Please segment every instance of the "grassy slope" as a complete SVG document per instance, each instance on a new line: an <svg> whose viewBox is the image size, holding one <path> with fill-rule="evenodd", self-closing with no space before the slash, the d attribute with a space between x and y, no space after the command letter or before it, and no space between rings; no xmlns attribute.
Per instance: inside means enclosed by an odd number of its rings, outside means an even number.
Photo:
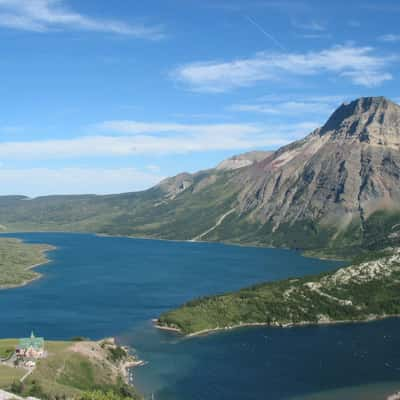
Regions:
<svg viewBox="0 0 400 400"><path fill-rule="evenodd" d="M0 388L8 388L13 382L17 381L22 378L22 377L27 372L20 368L15 368L7 366L0 365Z"/></svg>
<svg viewBox="0 0 400 400"><path fill-rule="evenodd" d="M175 310L166 313L160 316L158 324L179 329L184 333L188 334L211 329L222 328L246 324L262 323L276 326L285 325L339 321L357 321L389 315L396 315L400 314L400 256L394 256L380 255L378 260L380 268L375 277L367 274L376 267L377 260L364 261L338 271L300 279L290 279L283 281L261 284L232 293L204 298L192 301ZM346 280L345 276L351 275L350 279ZM311 286L317 285L318 291Z"/></svg>
<svg viewBox="0 0 400 400"><path fill-rule="evenodd" d="M15 239L4 238L0 238L0 288L19 286L38 277L40 275L29 267L47 262L45 252L51 249L51 247L46 245L37 245L27 244Z"/></svg>
<svg viewBox="0 0 400 400"><path fill-rule="evenodd" d="M35 371L26 379L22 391L23 396L32 394L40 390L43 398L60 398L64 395L68 397L78 395L85 391L98 390L119 392L126 387L118 373L117 363L112 360L111 354L107 349L103 349L98 342L79 342L46 341L46 349L49 353L48 357L39 361ZM0 380L0 388L9 389L13 383L23 375L26 371L20 368L2 367L5 373L0 375L4 377ZM10 340L0 340L0 348L8 348ZM76 345L85 347L86 353L74 351Z"/></svg>
<svg viewBox="0 0 400 400"><path fill-rule="evenodd" d="M21 369L14 368L0 364L0 388L8 387L13 382L20 379L25 373L25 371ZM11 355L14 351L18 341L14 339L5 339L0 341L0 359L4 359Z"/></svg>
<svg viewBox="0 0 400 400"><path fill-rule="evenodd" d="M172 200L165 198L163 193L159 189L155 188L142 192L103 196L50 196L30 200L17 197L0 197L0 223L4 231L69 231L92 232L108 234L153 237L169 239L191 239L214 225L217 219L225 212L229 210L234 199L234 195L228 181L229 173L219 173L217 182L193 194L190 188ZM200 175L195 178L199 180L205 177Z"/></svg>
<svg viewBox="0 0 400 400"><path fill-rule="evenodd" d="M0 340L0 359L4 359L11 355L14 351L17 344L17 340L13 339L3 339L5 340Z"/></svg>

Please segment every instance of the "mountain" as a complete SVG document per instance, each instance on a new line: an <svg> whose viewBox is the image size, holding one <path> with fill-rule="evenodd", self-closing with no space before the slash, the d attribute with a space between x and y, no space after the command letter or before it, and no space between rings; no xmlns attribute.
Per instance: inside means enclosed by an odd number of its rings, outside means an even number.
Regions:
<svg viewBox="0 0 400 400"><path fill-rule="evenodd" d="M339 107L322 127L317 129L304 139L282 148L261 162L250 167L234 178L235 184L242 187L237 204L238 215L264 226L264 231L273 243L283 234L307 231L305 240L309 240L309 233L317 240L325 240L323 236L327 235L331 239L340 241L347 232L362 238L369 235L372 220L377 213L397 214L400 206L400 106L382 97L362 98ZM296 242L288 240L287 245L293 246ZM300 239L299 247L305 247Z"/></svg>
<svg viewBox="0 0 400 400"><path fill-rule="evenodd" d="M344 104L336 110L323 127L316 130L303 140L283 148L267 159L240 175L237 180L246 188L240 196L240 212L253 211L255 217L262 222L270 221L275 230L284 222L306 219L317 220L327 225L334 223L344 227L356 218L362 222L377 210L395 208L400 205L399 175L400 171L400 106L382 98L364 98L348 104Z"/></svg>
<svg viewBox="0 0 400 400"><path fill-rule="evenodd" d="M326 123L303 139L283 147L275 152L251 152L225 160L215 168L193 174L185 173L167 179L147 191L105 196L51 196L32 199L21 197L0 197L0 223L4 230L70 230L172 239L224 241L228 242L304 249L326 255L352 255L357 252L398 245L400 234L400 106L382 97L366 97L340 106L331 116Z"/></svg>

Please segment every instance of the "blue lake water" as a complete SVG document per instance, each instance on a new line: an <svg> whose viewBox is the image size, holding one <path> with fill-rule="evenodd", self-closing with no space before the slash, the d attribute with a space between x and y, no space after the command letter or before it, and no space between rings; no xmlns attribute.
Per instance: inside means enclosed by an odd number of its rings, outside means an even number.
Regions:
<svg viewBox="0 0 400 400"><path fill-rule="evenodd" d="M377 399L400 386L400 320L380 321L376 323L283 329L273 328L248 328L189 339L185 339L175 334L154 329L150 321L162 312L175 307L194 297L237 289L258 282L304 275L336 268L338 263L305 258L293 251L241 247L212 244L189 243L103 237L80 234L48 233L8 234L33 243L48 243L56 246L57 250L50 252L51 263L37 269L43 273L43 278L25 287L0 291L0 337L17 337L28 334L32 328L49 339L66 339L79 335L96 339L108 336L117 336L121 342L131 345L148 364L134 370L134 380L139 389L149 397L152 392L157 400L190 400L316 399Z"/></svg>

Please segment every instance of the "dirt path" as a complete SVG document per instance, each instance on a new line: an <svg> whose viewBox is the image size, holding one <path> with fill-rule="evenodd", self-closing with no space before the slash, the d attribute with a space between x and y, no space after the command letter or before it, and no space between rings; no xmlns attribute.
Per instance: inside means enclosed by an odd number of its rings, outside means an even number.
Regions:
<svg viewBox="0 0 400 400"><path fill-rule="evenodd" d="M34 368L29 368L29 369L25 375L20 379L20 382L23 383L28 376L31 375L34 370Z"/></svg>
<svg viewBox="0 0 400 400"><path fill-rule="evenodd" d="M235 208L234 208L229 211L221 216L217 221L216 224L204 232L197 236L192 239L191 241L197 241L201 239L217 228L220 224L221 225L225 218L231 214L235 211Z"/></svg>

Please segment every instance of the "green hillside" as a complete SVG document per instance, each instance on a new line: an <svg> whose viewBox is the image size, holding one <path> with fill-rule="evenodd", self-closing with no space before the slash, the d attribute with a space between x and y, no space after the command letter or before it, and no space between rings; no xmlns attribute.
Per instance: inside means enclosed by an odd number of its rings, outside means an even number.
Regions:
<svg viewBox="0 0 400 400"><path fill-rule="evenodd" d="M35 370L22 383L18 381L27 371L22 368L0 364L0 388L10 391L22 396L33 396L45 400L50 400L64 398L92 398L99 397L86 392L113 393L117 397L136 399L141 398L132 387L125 384L124 371L124 364L136 361L126 351L109 340L99 342L83 341L76 342L60 341L45 341L45 348L48 353L47 357L38 361ZM16 345L18 340L0 340L0 349L9 349L11 344ZM114 357L117 351L120 357Z"/></svg>
<svg viewBox="0 0 400 400"><path fill-rule="evenodd" d="M237 204L237 190L231 183L235 172L218 173L215 182L195 192L190 188L169 199L158 187L143 192L104 196L52 196L33 199L0 197L0 223L3 231L56 231L89 232L103 234L183 240L190 240L214 227L220 217L234 208ZM400 212L377 211L364 221L356 220L338 234L336 226L322 225L312 220L299 220L294 223L283 223L275 230L270 222L263 223L255 221L249 213L239 213L235 211L227 216L220 225L201 238L201 240L226 242L251 245L296 248L309 251L318 256L349 257L357 253L382 248L388 245L395 245L399 242Z"/></svg>

